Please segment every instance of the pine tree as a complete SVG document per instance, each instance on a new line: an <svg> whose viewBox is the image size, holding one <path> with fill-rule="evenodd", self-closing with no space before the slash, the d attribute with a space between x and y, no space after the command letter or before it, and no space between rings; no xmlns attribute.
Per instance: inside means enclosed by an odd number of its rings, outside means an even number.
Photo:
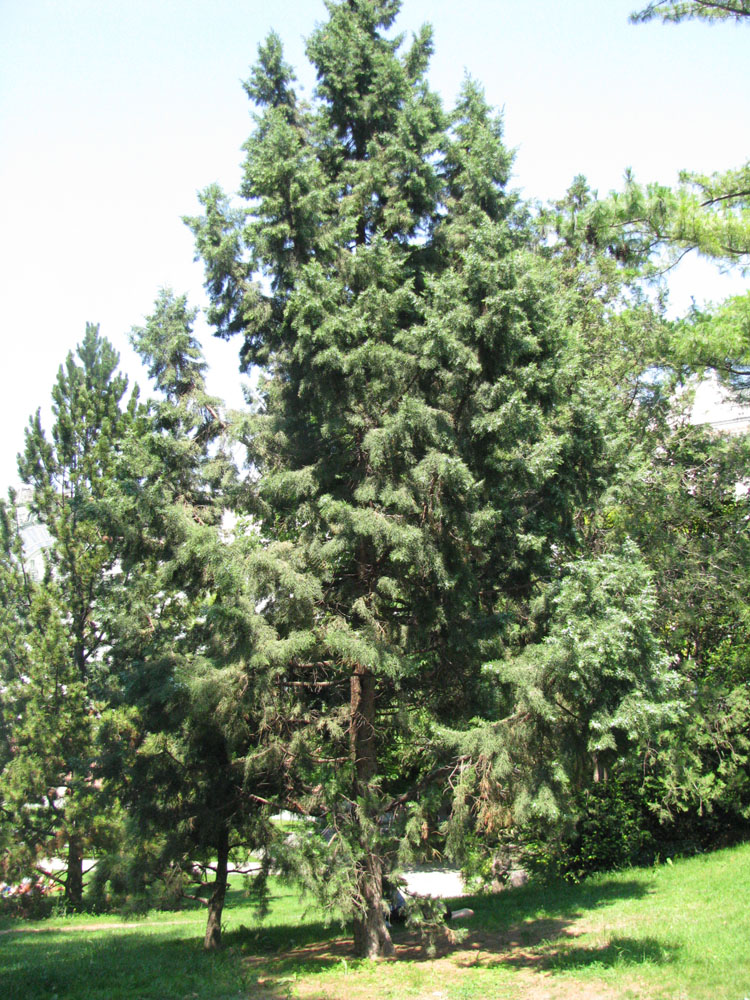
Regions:
<svg viewBox="0 0 750 1000"><path fill-rule="evenodd" d="M10 491L7 501L0 501L0 654L2 694L2 710L0 718L0 808L3 817L0 826L0 839L5 857L4 878L9 879L8 862L11 850L22 838L13 822L15 810L10 807L6 769L13 756L15 724L18 716L18 686L28 674L28 644L26 640L29 613L33 590L33 581L25 569L15 492Z"/></svg>
<svg viewBox="0 0 750 1000"><path fill-rule="evenodd" d="M47 577L27 601L24 674L15 676L12 684L17 710L13 726L11 758L4 771L16 818L24 824L27 845L33 855L67 846L66 900L74 909L82 906L84 850L106 838L106 803L96 783L93 770L95 725L106 691L107 612L116 581L117 549L103 528L100 505L132 412L120 407L128 381L116 372L118 357L111 345L89 324L77 358L71 353L60 369L52 392L54 421L51 440L44 434L39 411L30 422L19 467L23 481L33 487L32 507L52 536Z"/></svg>
<svg viewBox="0 0 750 1000"><path fill-rule="evenodd" d="M184 298L162 291L144 327L133 330L133 344L147 365L159 395L139 417L124 447L108 501L112 533L123 537L121 586L127 595L112 626L115 643L111 654L116 684L102 727L103 771L127 808L140 878L168 877L183 894L202 899L207 905L206 949L220 945L222 914L231 862L259 849L274 832L268 818L270 800L284 780L284 760L271 740L263 736L267 712L280 710L284 697L274 688L279 658L289 654L276 637L271 612L263 619L255 605L272 602L278 588L297 591L297 603L306 604L305 584L288 561L272 550L259 552L255 533L221 526L237 487L235 466L225 444L227 428L219 401L207 393L204 377L205 363L191 328L196 315ZM283 613L293 616L293 602L285 601Z"/></svg>
<svg viewBox="0 0 750 1000"><path fill-rule="evenodd" d="M646 258L658 248L665 253L668 266L678 261L691 249L723 264L747 266L750 249L750 161L738 167L705 175L689 171L681 171L679 186L674 191L658 184L638 185L628 176L624 193L613 197L615 232L625 226L643 246ZM633 13L629 19L635 24L660 19L666 23L677 23L693 19L711 23L730 21L740 24L750 19L750 2L746 0L652 0L643 10Z"/></svg>

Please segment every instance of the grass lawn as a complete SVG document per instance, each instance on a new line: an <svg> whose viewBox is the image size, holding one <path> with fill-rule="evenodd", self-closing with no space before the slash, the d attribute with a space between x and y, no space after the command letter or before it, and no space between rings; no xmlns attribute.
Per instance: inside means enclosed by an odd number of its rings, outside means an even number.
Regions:
<svg viewBox="0 0 750 1000"><path fill-rule="evenodd" d="M0 929L0 1000L228 1000L234 998L329 1000L468 1000L488 997L502 1000L743 1000L750 995L750 849L749 845L650 869L636 869L592 879L579 886L525 887L495 896L476 897L469 902L476 915L465 924L469 935L457 946L444 942L435 958L427 958L407 930L395 931L398 961L379 963L351 960L350 943L338 926L326 928L314 912L307 912L293 890L276 885L270 916L259 922L239 889L229 894L223 951L213 955L202 952L205 912L200 910L153 914L141 919L74 917L30 923L4 923Z"/></svg>

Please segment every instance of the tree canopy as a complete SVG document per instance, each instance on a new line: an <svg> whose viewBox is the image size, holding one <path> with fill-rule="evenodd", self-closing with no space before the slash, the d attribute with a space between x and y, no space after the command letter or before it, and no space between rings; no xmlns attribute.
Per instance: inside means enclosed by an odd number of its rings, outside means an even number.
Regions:
<svg viewBox="0 0 750 1000"><path fill-rule="evenodd" d="M409 40L395 32L400 0L326 0L328 16L306 43L318 85L305 100L277 35L268 35L244 88L254 108L236 200L213 184L200 194L201 214L190 218L216 336L237 339L241 368L259 373L244 412L231 414L209 392L188 299L165 289L131 338L157 393L147 404L130 397L112 346L92 327L57 375L51 438L33 416L18 467L52 541L43 580L27 573L15 495L0 505L0 801L5 872L12 877L65 847L67 904L83 905L83 852L97 852L97 898L158 885L207 905L206 948L218 948L229 874L251 852L262 857L258 901L270 869L292 879L352 924L358 956L391 955L387 894L406 864L441 857L485 878L504 851L575 877L602 864L629 864L647 844L706 845L718 832L735 835L750 814L747 670L747 436L730 437L691 425L687 405L693 380L712 368L734 389L747 389L750 335L747 295L668 320L655 280L691 248L730 267L748 264L748 170L683 176L674 189L627 180L623 190L600 199L580 176L555 203L539 207L513 190L502 119L468 76L452 109L446 109L427 81L433 39L427 26ZM639 19L745 16L744 4L653 3ZM639 836L597 837L624 818ZM412 920L435 924L434 907L412 905ZM305 819L287 836L278 812Z"/></svg>
<svg viewBox="0 0 750 1000"><path fill-rule="evenodd" d="M276 35L264 44L246 89L258 108L246 151L242 209L235 209L215 186L203 193L204 216L190 220L205 267L211 317L221 336L242 335L242 364L263 366L254 412L246 422L247 455L259 475L247 499L265 537L291 540L322 592L289 670L322 672L300 690L314 692L308 736L315 747L321 739L319 683L331 685L324 735L336 747L335 764L309 806L323 812L346 848L347 892L358 954L379 955L391 950L381 906L383 877L404 855L406 815L454 751L438 736L441 718L464 724L496 703L481 664L509 651L517 623L540 581L559 574L559 553L577 547L576 510L596 491L602 428L570 365L574 325L560 269L541 252L529 213L507 184L512 157L502 142L502 126L477 84L467 79L455 109L446 114L425 80L432 39L424 28L405 49L402 38L389 36L398 2L328 2L329 19L309 39L307 52L319 80L312 105L299 101ZM425 733L410 775L389 770L389 745L412 743L415 729Z"/></svg>

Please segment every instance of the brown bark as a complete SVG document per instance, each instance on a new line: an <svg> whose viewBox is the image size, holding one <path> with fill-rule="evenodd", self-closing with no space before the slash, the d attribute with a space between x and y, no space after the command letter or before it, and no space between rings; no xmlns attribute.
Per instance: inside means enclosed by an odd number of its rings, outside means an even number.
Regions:
<svg viewBox="0 0 750 1000"><path fill-rule="evenodd" d="M593 757L594 766L593 779L595 783L606 782L608 781L608 768L606 763L599 754L594 754Z"/></svg>
<svg viewBox="0 0 750 1000"><path fill-rule="evenodd" d="M354 918L354 950L357 957L378 958L393 956L395 950L385 920L383 906L382 861L375 846L368 841L366 825L360 813L361 801L377 771L377 749L375 727L375 676L364 667L357 666L351 678L350 715L350 749L354 767L353 798L355 802L355 819L358 825L361 855L357 865L357 884L358 908Z"/></svg>
<svg viewBox="0 0 750 1000"><path fill-rule="evenodd" d="M68 843L67 874L65 884L64 898L67 905L74 910L81 910L83 901L83 847L80 839L76 834L71 834Z"/></svg>
<svg viewBox="0 0 750 1000"><path fill-rule="evenodd" d="M208 903L208 914L204 945L205 950L215 950L219 948L221 943L221 922L227 886L227 880L229 845L229 829L225 826L219 831L217 847L217 859L216 874L212 893Z"/></svg>
<svg viewBox="0 0 750 1000"><path fill-rule="evenodd" d="M365 793L377 770L377 762L375 732L375 676L364 667L357 666L350 682L350 749L352 761L354 765L354 799Z"/></svg>

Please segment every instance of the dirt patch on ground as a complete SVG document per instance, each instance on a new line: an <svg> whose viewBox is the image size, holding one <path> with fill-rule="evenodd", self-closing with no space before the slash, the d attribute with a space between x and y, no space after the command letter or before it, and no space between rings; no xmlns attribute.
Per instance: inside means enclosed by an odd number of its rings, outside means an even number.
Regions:
<svg viewBox="0 0 750 1000"><path fill-rule="evenodd" d="M263 972L256 980L259 997L277 997L293 995L301 1000L378 1000L407 997L411 1000L446 1000L458 981L476 974L477 969L490 969L504 966L514 971L507 991L497 995L515 1000L618 1000L623 991L610 988L603 981L560 978L550 971L559 949L588 931L588 927L579 929L564 920L546 919L512 927L502 934L492 934L473 929L461 943L452 942L449 935L438 942L435 957L428 957L417 936L402 937L396 941L396 959L353 969L346 967L351 961L351 940L343 938L296 948L279 956L277 975L267 958L250 957L246 960L248 971L263 965ZM402 962L418 962L423 987L405 986ZM290 969L304 970L295 974L293 985L287 977ZM334 978L325 975L334 969L340 973Z"/></svg>

